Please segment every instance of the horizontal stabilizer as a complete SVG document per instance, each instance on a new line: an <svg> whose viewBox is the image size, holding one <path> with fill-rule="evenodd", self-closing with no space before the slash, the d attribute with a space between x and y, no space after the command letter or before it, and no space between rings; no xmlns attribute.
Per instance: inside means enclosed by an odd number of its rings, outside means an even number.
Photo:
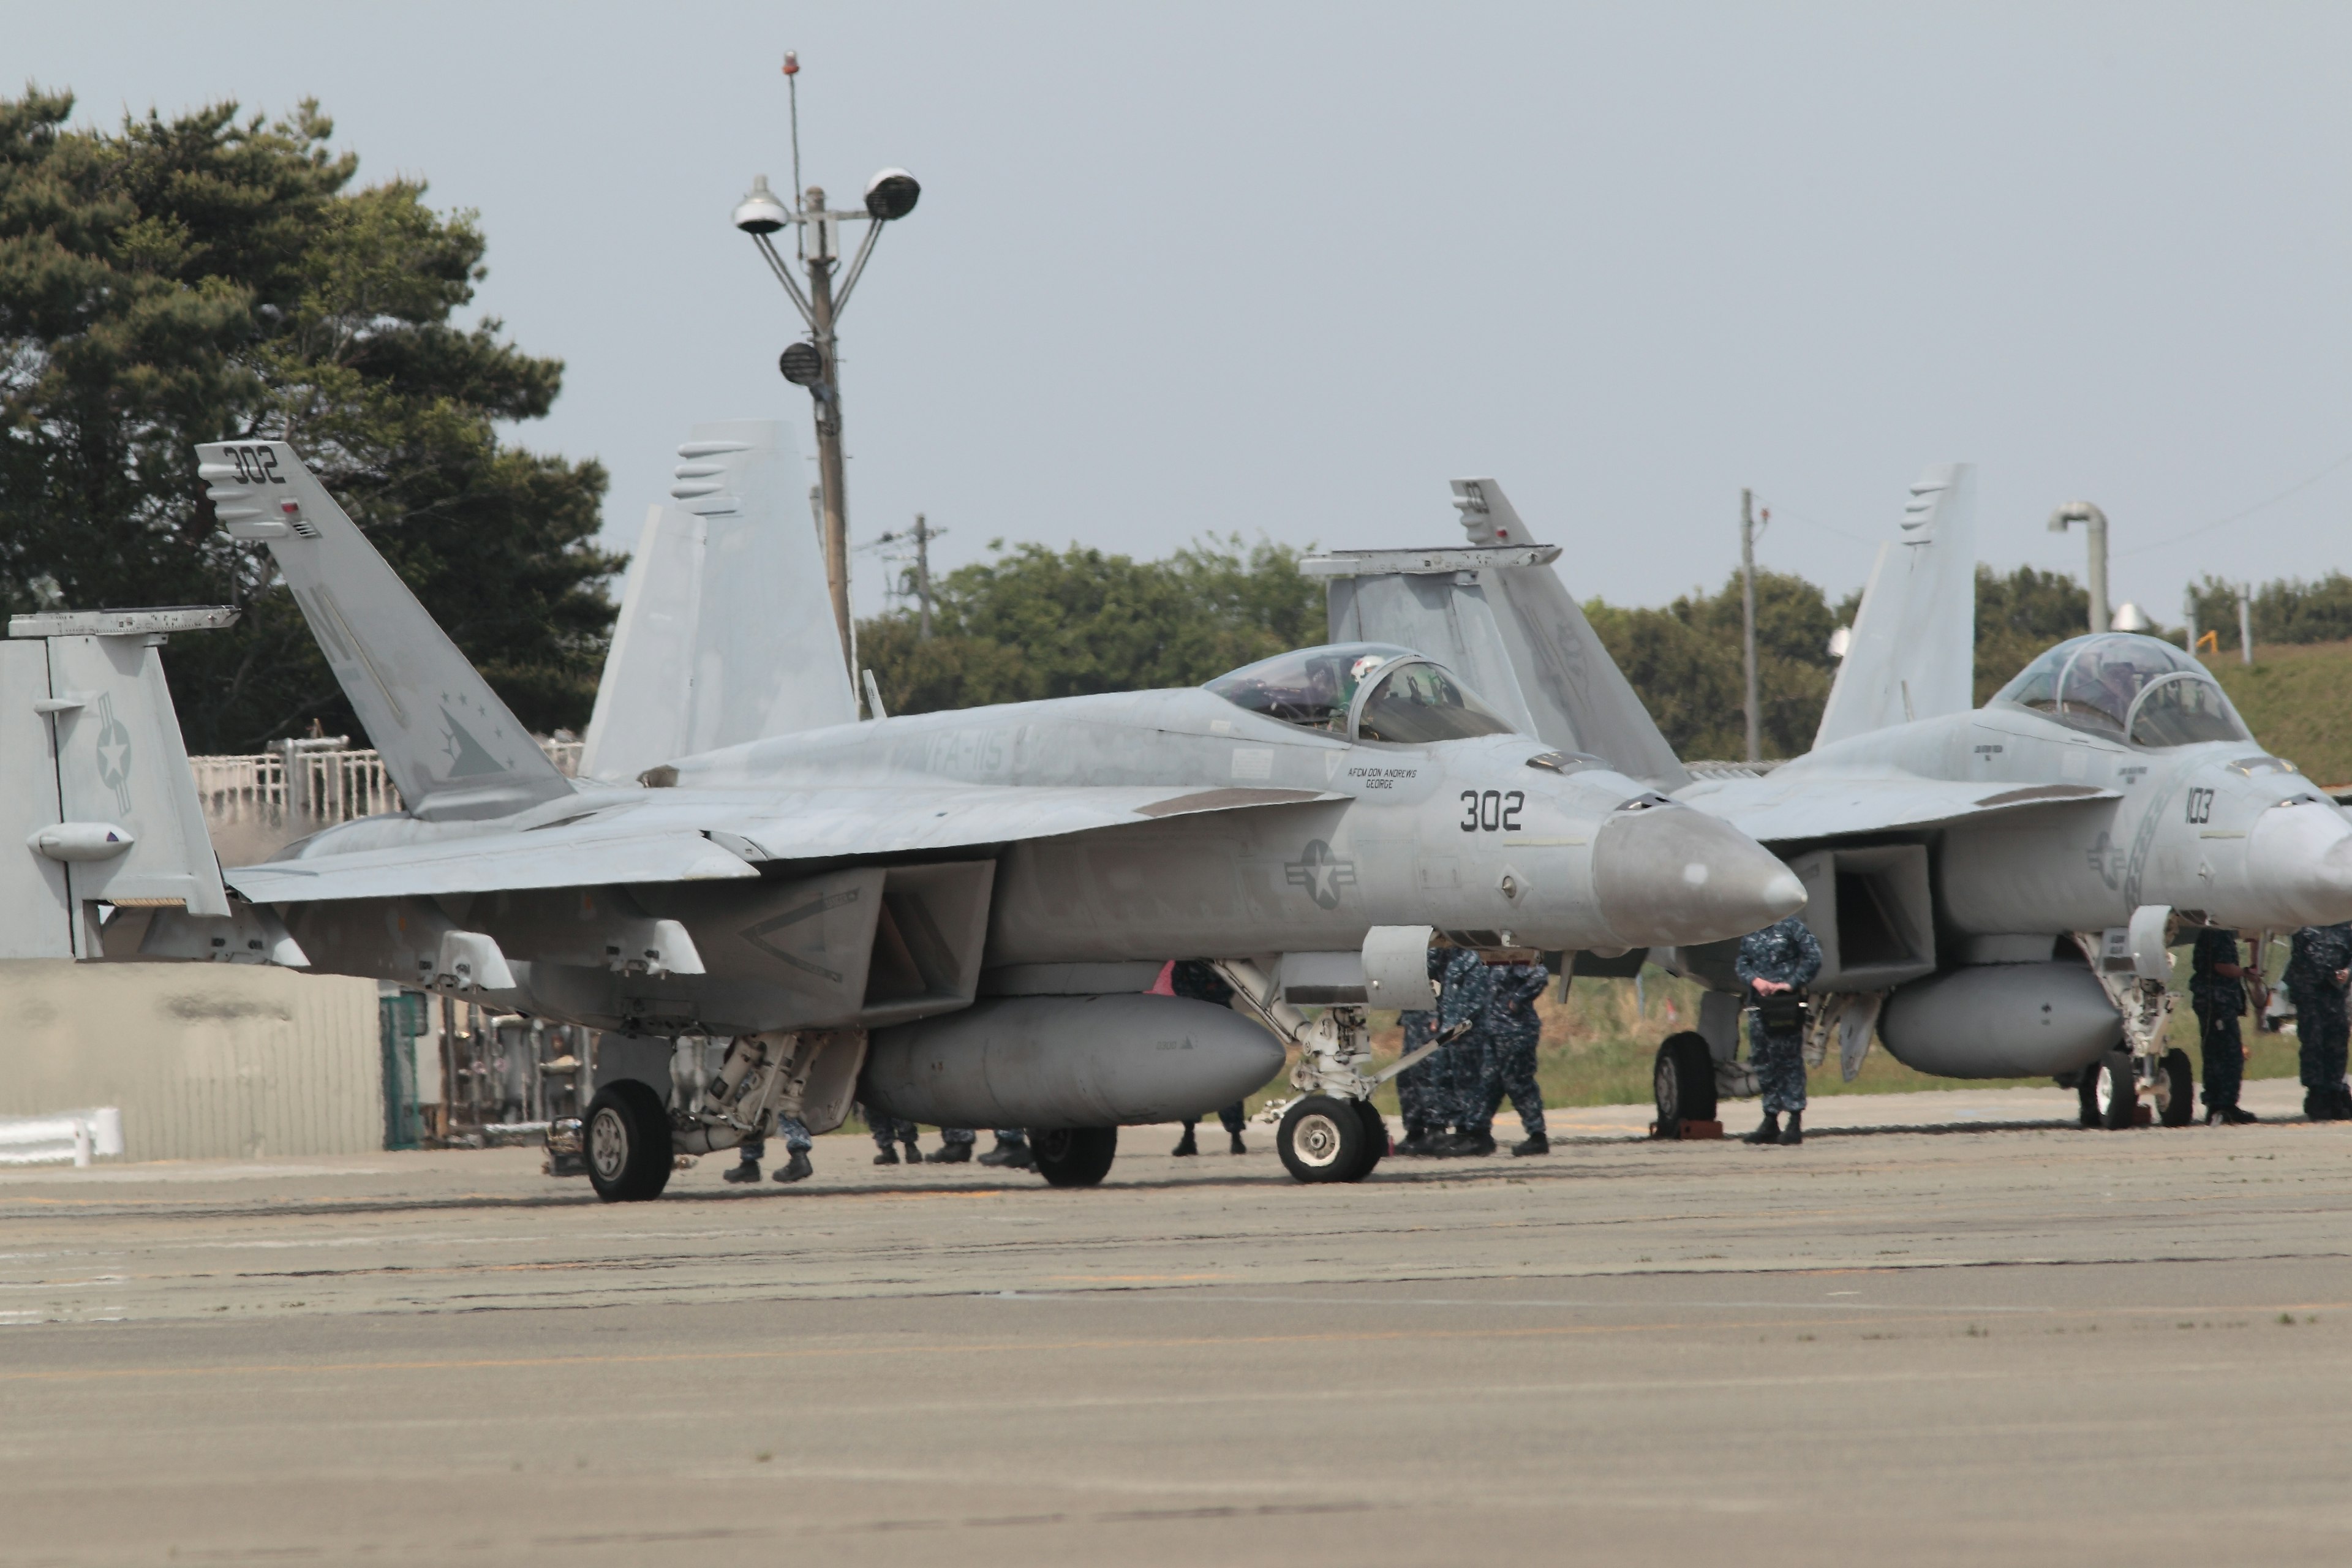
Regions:
<svg viewBox="0 0 2352 1568"><path fill-rule="evenodd" d="M320 647L412 815L432 820L504 816L570 793L572 786L286 442L251 441L200 445L201 471L223 523L238 541L267 543Z"/></svg>

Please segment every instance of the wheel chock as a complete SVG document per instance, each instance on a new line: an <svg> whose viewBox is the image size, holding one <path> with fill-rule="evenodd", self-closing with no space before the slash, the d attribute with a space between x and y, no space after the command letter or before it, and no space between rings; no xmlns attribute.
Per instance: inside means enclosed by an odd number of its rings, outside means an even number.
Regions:
<svg viewBox="0 0 2352 1568"><path fill-rule="evenodd" d="M2154 1126L2154 1114L2152 1107L2145 1103L2141 1103L2135 1106L2133 1124L2135 1128L2148 1128Z"/></svg>
<svg viewBox="0 0 2352 1568"><path fill-rule="evenodd" d="M1650 1125L1649 1131L1652 1139L1686 1141L1702 1140L1720 1140L1725 1136L1721 1121L1703 1121L1681 1120L1661 1123L1654 1121Z"/></svg>

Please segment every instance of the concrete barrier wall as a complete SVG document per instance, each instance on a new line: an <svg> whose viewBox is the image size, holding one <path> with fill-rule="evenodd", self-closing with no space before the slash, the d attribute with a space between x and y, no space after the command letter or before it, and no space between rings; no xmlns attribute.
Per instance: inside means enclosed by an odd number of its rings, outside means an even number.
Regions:
<svg viewBox="0 0 2352 1568"><path fill-rule="evenodd" d="M373 1152L383 1148L384 1125L377 994L374 982L255 966L215 964L79 964L60 961L0 962L0 1114L34 1115L82 1106L120 1106L123 1111L125 1158L134 1161Z"/></svg>

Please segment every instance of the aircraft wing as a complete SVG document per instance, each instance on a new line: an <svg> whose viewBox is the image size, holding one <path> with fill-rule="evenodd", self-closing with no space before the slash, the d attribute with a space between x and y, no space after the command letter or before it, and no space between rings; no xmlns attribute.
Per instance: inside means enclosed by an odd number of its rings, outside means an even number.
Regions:
<svg viewBox="0 0 2352 1568"><path fill-rule="evenodd" d="M1728 822L1764 844L1836 837L1936 826L1968 818L2032 807L2120 798L2119 792L2079 784L2012 785L2000 783L1935 780L1906 775L1853 776L1783 769L1761 777L1705 778L1676 793L1676 799Z"/></svg>
<svg viewBox="0 0 2352 1568"><path fill-rule="evenodd" d="M1161 786L1028 788L880 784L751 791L654 790L565 803L540 825L443 836L387 848L304 856L229 869L223 877L244 899L261 904L758 877L760 864L957 849L1045 837L1184 816L1269 806L1347 801L1343 795L1298 789Z"/></svg>

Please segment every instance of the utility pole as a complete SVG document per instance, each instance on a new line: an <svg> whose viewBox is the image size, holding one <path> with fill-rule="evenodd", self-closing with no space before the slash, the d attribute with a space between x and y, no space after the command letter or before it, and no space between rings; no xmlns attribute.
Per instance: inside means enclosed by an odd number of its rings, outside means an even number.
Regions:
<svg viewBox="0 0 2352 1568"><path fill-rule="evenodd" d="M2242 650L2242 663L2251 666L2253 662L2251 610L2251 582L2242 584L2239 595L2238 615Z"/></svg>
<svg viewBox="0 0 2352 1568"><path fill-rule="evenodd" d="M810 336L785 348L778 365L787 381L808 388L814 397L824 550L827 580L845 662L855 686L857 681L848 589L848 548L836 325L874 249L883 226L913 211L921 187L904 169L886 169L873 176L866 187L863 211L828 211L821 186L800 187L796 52L787 51L782 68L790 93L794 205L787 210L761 174L733 213L734 226L751 237L804 321ZM868 226L836 293L840 224L863 219ZM772 236L789 225L796 229L795 258L807 281L805 290L774 245Z"/></svg>
<svg viewBox="0 0 2352 1568"><path fill-rule="evenodd" d="M919 608L919 640L929 640L932 635L930 584L928 563L928 544L932 535L923 513L917 513L913 532L916 547L915 578Z"/></svg>
<svg viewBox="0 0 2352 1568"><path fill-rule="evenodd" d="M1760 710L1758 661L1754 550L1755 534L1752 489L1744 487L1741 493L1741 564L1743 593L1743 644L1745 672L1745 716L1747 761L1760 762Z"/></svg>
<svg viewBox="0 0 2352 1568"><path fill-rule="evenodd" d="M2064 532L2071 523L2079 521L2085 525L2088 548L2089 631L2095 634L2112 630L2108 597L2108 521L2103 510L2092 502L2077 500L2062 505L2051 516L2047 528L2053 532Z"/></svg>
<svg viewBox="0 0 2352 1568"><path fill-rule="evenodd" d="M925 514L917 513L913 528L904 532L885 532L860 550L881 550L893 545L902 547L886 555L894 566L908 559L903 547L912 542L912 570L895 579L894 594L903 594L909 581L919 603L919 640L929 640L932 635L932 598L928 557L928 544L949 530L929 528Z"/></svg>

